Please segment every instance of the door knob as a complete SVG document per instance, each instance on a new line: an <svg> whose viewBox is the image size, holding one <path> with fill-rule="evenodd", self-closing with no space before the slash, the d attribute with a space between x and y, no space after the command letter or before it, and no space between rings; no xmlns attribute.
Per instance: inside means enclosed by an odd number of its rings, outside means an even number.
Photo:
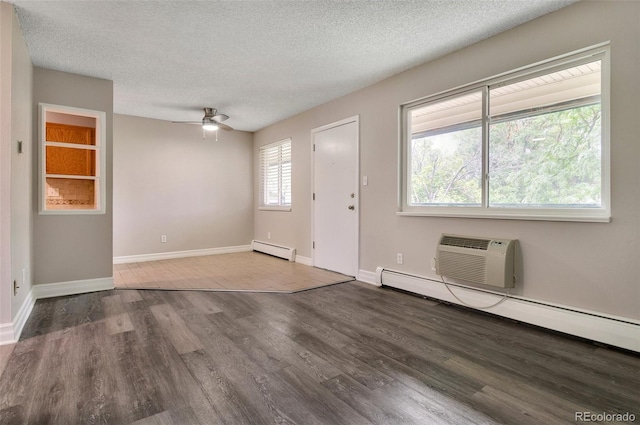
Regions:
<svg viewBox="0 0 640 425"><path fill-rule="evenodd" d="M355 206L353 205L349 205L348 208L350 210L354 210L355 208Z"/></svg>

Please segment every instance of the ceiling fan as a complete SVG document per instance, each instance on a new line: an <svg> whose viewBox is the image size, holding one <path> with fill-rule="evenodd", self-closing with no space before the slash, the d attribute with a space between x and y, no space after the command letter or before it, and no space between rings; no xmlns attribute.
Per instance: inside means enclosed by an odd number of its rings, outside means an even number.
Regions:
<svg viewBox="0 0 640 425"><path fill-rule="evenodd" d="M221 123L226 120L230 117L224 114L219 114L215 108L203 107L204 112L204 116L201 121L172 121L175 123L179 123L196 124L202 126L203 130L210 131L215 131L220 129L232 132L233 128Z"/></svg>

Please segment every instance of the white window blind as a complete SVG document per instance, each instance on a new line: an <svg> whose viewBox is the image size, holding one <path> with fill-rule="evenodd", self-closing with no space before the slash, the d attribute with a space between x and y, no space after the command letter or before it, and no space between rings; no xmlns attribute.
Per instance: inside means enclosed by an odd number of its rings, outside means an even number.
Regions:
<svg viewBox="0 0 640 425"><path fill-rule="evenodd" d="M291 139L286 139L281 141L260 147L259 151L260 161L260 174L261 178L260 187L260 207L291 207Z"/></svg>

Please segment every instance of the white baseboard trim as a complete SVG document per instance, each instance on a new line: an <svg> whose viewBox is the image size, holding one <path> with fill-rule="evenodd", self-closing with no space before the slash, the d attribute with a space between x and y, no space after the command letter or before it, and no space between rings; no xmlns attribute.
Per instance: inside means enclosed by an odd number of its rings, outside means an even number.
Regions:
<svg viewBox="0 0 640 425"><path fill-rule="evenodd" d="M376 273L365 270L360 269L358 272L357 280L366 283L376 286L381 286L381 284L380 283L376 281Z"/></svg>
<svg viewBox="0 0 640 425"><path fill-rule="evenodd" d="M34 285L32 291L36 300L46 298L79 294L107 290L115 289L113 277L109 277L107 278L102 278L64 282Z"/></svg>
<svg viewBox="0 0 640 425"><path fill-rule="evenodd" d="M146 254L125 256L113 257L113 264L120 264L141 262L190 257L213 255L231 253L252 251L251 245L242 245L240 246L235 246L214 248L190 250L186 251L180 251Z"/></svg>
<svg viewBox="0 0 640 425"><path fill-rule="evenodd" d="M35 305L36 299L34 296L33 286L27 295L13 321L14 337L15 342L18 340L25 325Z"/></svg>
<svg viewBox="0 0 640 425"><path fill-rule="evenodd" d="M310 266L312 266L312 259L309 257L305 257L300 255L296 255L295 260L295 262L305 265Z"/></svg>
<svg viewBox="0 0 640 425"><path fill-rule="evenodd" d="M482 310L494 314L591 340L634 351L640 352L640 321L562 305L529 299L517 296L509 296L505 301L493 308ZM464 305L451 295L442 282L419 276L411 275L401 272L385 269L382 272L382 284L388 286L427 296L459 305ZM491 305L500 299L503 294L490 291L485 291L458 285L449 285L457 296L469 304L476 306Z"/></svg>
<svg viewBox="0 0 640 425"><path fill-rule="evenodd" d="M112 276L107 278L102 278L65 282L33 285L15 317L11 323L0 324L0 345L10 344L18 341L25 324L35 304L38 299L79 294L114 289L114 282Z"/></svg>
<svg viewBox="0 0 640 425"><path fill-rule="evenodd" d="M12 322L3 324L0 325L0 345L3 345L15 343L19 338L23 328L35 304L35 299L33 295L33 287L26 296L15 317Z"/></svg>
<svg viewBox="0 0 640 425"><path fill-rule="evenodd" d="M17 340L14 329L13 323L9 322L11 323L6 323L0 324L0 346L15 343Z"/></svg>

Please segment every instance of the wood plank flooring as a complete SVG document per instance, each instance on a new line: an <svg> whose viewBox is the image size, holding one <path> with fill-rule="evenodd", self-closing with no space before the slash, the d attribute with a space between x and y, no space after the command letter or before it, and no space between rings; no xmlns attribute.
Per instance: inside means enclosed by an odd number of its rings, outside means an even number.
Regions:
<svg viewBox="0 0 640 425"><path fill-rule="evenodd" d="M6 345L0 346L0 376L1 376L5 366L15 346L15 344L10 344L12 345Z"/></svg>
<svg viewBox="0 0 640 425"><path fill-rule="evenodd" d="M181 424L537 424L575 424L575 412L634 414L640 418L640 356L600 346L487 315L356 282L350 282L292 294L133 290L120 289L37 301L19 342L10 350L3 350L5 367L0 377L0 424Z"/></svg>
<svg viewBox="0 0 640 425"><path fill-rule="evenodd" d="M114 265L114 283L116 288L141 289L173 289L224 291L276 292L289 293L355 280L352 277L255 252L235 253L183 258Z"/></svg>

